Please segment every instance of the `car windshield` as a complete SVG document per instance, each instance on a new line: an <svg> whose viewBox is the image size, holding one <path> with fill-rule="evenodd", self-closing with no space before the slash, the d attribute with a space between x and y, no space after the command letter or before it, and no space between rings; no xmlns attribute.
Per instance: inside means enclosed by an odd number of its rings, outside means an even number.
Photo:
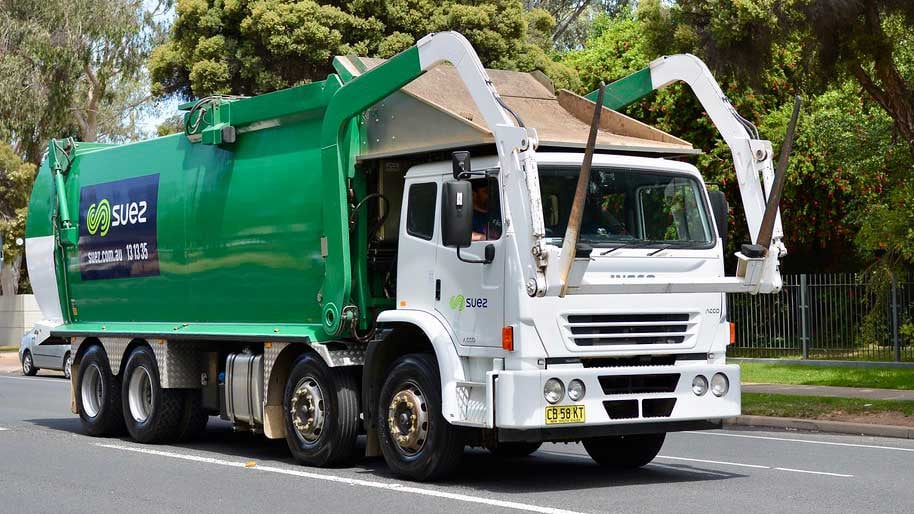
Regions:
<svg viewBox="0 0 914 514"><path fill-rule="evenodd" d="M702 197L702 189L697 180L685 175L627 168L593 168L588 187L579 239L583 243L598 247L709 247L713 241L708 215ZM547 240L549 244L562 245L580 171L580 166L565 166L557 167L545 165L539 168L541 192Z"/></svg>

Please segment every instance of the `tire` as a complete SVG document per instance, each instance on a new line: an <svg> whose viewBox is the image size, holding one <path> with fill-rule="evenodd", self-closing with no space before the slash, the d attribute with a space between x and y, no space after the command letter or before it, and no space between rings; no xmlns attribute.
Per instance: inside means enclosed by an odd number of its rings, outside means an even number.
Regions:
<svg viewBox="0 0 914 514"><path fill-rule="evenodd" d="M184 393L183 411L177 438L177 442L184 442L191 441L199 437L205 430L208 422L209 416L208 412L202 406L201 390L197 389L186 389Z"/></svg>
<svg viewBox="0 0 914 514"><path fill-rule="evenodd" d="M121 398L121 386L119 378L114 376L111 372L107 356L102 346L94 345L89 348L81 358L77 373L75 396L78 411L82 425L86 433L92 436L111 436L123 434L124 426Z"/></svg>
<svg viewBox="0 0 914 514"><path fill-rule="evenodd" d="M184 411L184 398L183 391L179 389L166 389L161 387L156 360L150 347L142 346L135 349L130 355L122 377L122 404L123 418L129 433L135 441L142 443L158 443L171 442L177 439L181 428L181 422Z"/></svg>
<svg viewBox="0 0 914 514"><path fill-rule="evenodd" d="M658 454L665 440L665 433L658 434L644 434L621 436L614 436L589 439L582 441L587 452L595 462L604 467L616 470L629 470L642 467L651 462Z"/></svg>
<svg viewBox="0 0 914 514"><path fill-rule="evenodd" d="M35 376L40 368L35 367L33 359L30 351L26 350L23 355L22 362L22 371L23 375L28 376Z"/></svg>
<svg viewBox="0 0 914 514"><path fill-rule="evenodd" d="M346 370L328 367L319 356L306 353L297 360L290 374L284 391L283 406L286 440L292 455L300 463L312 466L324 467L335 466L350 462L354 457L359 424L359 391L354 376Z"/></svg>
<svg viewBox="0 0 914 514"><path fill-rule="evenodd" d="M72 366L72 358L71 353L67 352L64 357L63 362L63 368L64 376L67 380L71 380Z"/></svg>
<svg viewBox="0 0 914 514"><path fill-rule="evenodd" d="M461 428L446 422L441 411L441 392L438 366L433 356L426 354L409 354L397 360L390 371L380 393L376 419L381 450L388 465L395 474L417 481L430 481L442 479L454 471L461 460L465 444L464 432Z"/></svg>
<svg viewBox="0 0 914 514"><path fill-rule="evenodd" d="M498 445L488 449L492 454L500 458L514 459L527 457L538 450L542 444L541 442L509 442L507 443L498 443Z"/></svg>

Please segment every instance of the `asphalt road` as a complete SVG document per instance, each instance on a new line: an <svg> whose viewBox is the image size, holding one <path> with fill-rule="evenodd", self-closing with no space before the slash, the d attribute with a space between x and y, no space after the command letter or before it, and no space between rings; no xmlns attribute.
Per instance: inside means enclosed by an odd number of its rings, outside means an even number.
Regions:
<svg viewBox="0 0 914 514"><path fill-rule="evenodd" d="M589 460L579 444L546 445L529 459L500 460L483 451L469 450L457 477L444 484L413 484L392 478L381 459L364 459L349 468L317 469L295 465L282 442L242 433L233 433L228 425L212 417L205 440L185 445L138 445L126 439L99 439L83 435L78 418L69 412L68 383L61 378L0 375L0 512L185 512L226 514L236 512L363 512L371 514L425 512L692 512L701 513L868 512L914 512L914 441L788 432L734 430L670 434L659 458L643 469L626 474L607 474Z"/></svg>

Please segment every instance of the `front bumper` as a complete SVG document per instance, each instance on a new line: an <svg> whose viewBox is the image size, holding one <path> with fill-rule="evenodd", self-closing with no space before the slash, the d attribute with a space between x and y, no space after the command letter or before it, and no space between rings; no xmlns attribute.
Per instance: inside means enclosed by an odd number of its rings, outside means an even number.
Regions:
<svg viewBox="0 0 914 514"><path fill-rule="evenodd" d="M606 435L619 433L620 425L638 425L642 432L645 424L657 425L669 423L672 432L674 424L682 422L718 420L738 416L741 410L740 369L735 365L712 365L701 363L665 366L590 368L561 366L531 371L498 371L495 381L495 426L500 429L518 430L533 430L548 429L550 433L560 433L564 430L593 432L590 427L606 427ZM559 378L566 386L574 378L584 382L587 392L582 400L573 403L567 395L555 405L582 405L586 408L584 423L546 424L546 408L548 404L542 395L545 382L551 378ZM719 398L709 391L701 396L694 395L691 385L695 376L701 374L709 380L717 373L724 373L729 381L729 391Z"/></svg>

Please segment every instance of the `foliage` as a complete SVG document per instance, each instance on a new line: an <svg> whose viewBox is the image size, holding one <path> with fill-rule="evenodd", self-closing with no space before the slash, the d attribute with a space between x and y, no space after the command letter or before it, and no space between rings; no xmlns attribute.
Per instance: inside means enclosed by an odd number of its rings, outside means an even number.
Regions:
<svg viewBox="0 0 914 514"><path fill-rule="evenodd" d="M19 272L21 264L21 248L17 246L16 240L24 237L28 198L36 172L35 165L23 161L9 145L0 143L0 233L2 237L4 265L0 277L0 294L15 294L19 280Z"/></svg>
<svg viewBox="0 0 914 514"><path fill-rule="evenodd" d="M636 2L632 0L523 0L524 7L529 10L542 9L555 19L554 27L549 35L552 43L559 49L581 49L591 31L591 26L598 17L602 15L614 16L627 9Z"/></svg>
<svg viewBox="0 0 914 514"><path fill-rule="evenodd" d="M323 79L331 71L332 56L354 54L387 58L408 47L428 33L456 29L472 41L485 66L526 71L541 69L561 87L575 87L573 72L548 57L543 35L552 31L555 21L542 10L524 11L518 0L496 0L489 2L458 0L435 1L431 0L357 0L348 2L303 0L177 0L177 16L169 41L155 48L149 61L155 94L179 94L184 97L227 93L253 95L301 83Z"/></svg>
<svg viewBox="0 0 914 514"><path fill-rule="evenodd" d="M149 49L161 31L161 23L156 17L167 1L157 4L140 0L76 0L61 4L51 4L34 0L7 0L0 14L0 139L12 142L18 154L34 164L39 163L49 138L78 134L82 141L123 140L136 135L136 114L148 98L147 81L143 68Z"/></svg>
<svg viewBox="0 0 914 514"><path fill-rule="evenodd" d="M888 199L884 194L893 176L910 169L911 158L893 137L893 122L879 104L862 93L856 81L840 78L816 93L807 96L788 170L787 183L782 204L782 217L790 253L785 263L787 270L856 268L857 257L852 246L856 233L859 248L868 230L882 225L863 226L866 219L877 219L868 213L873 205ZM566 53L563 62L578 70L584 87L579 92L594 90L601 79L610 82L645 67L658 55L689 52L710 60L695 29L677 20L666 5L656 0L643 0L636 10L596 19L586 48ZM720 184L731 203L730 252L749 239L743 219L730 151L689 90L682 85L672 85L626 108L624 112L693 143L705 152L696 162L708 182ZM716 73L723 89L741 115L756 122L763 138L771 139L777 152L792 110L793 96L804 83L806 72L800 38L790 37L769 45L768 66L749 80L725 66ZM751 10L730 22L738 26L743 18L763 15Z"/></svg>

